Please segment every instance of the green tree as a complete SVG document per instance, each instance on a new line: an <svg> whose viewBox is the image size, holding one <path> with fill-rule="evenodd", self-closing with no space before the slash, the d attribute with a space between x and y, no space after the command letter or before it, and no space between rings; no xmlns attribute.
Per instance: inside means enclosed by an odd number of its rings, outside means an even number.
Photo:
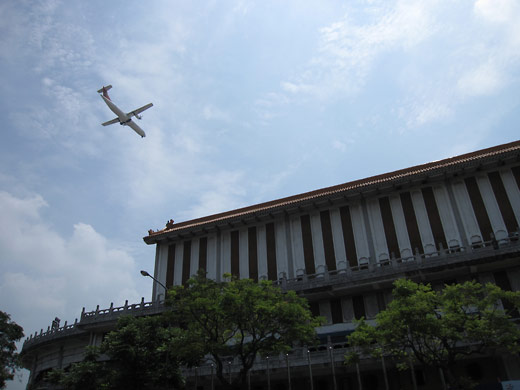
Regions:
<svg viewBox="0 0 520 390"><path fill-rule="evenodd" d="M15 372L20 367L19 355L16 351L17 348L15 343L21 339L24 335L22 327L10 320L10 316L6 313L0 310L0 388L5 388L7 380L13 380Z"/></svg>
<svg viewBox="0 0 520 390"><path fill-rule="evenodd" d="M453 369L456 361L493 348L503 348L515 353L519 351L520 330L514 322L510 321L511 315L520 305L520 292L504 291L494 284L482 285L474 281L469 281L462 284L446 285L442 291L433 291L430 285L419 284L409 280L401 279L394 282L393 299L386 309L377 314L374 326L361 319L356 329L349 337L349 343L363 352L378 356L383 353L402 362L412 359L425 365L440 368L445 374L450 383L455 383L461 378L456 378ZM359 352L352 351L346 358L347 363L356 361L359 357Z"/></svg>
<svg viewBox="0 0 520 390"><path fill-rule="evenodd" d="M58 384L66 390L82 390L105 389L109 388L109 382L110 372L106 362L99 361L100 353L98 347L87 347L83 361L72 364L66 371L62 369L54 369L47 374L45 378L46 382Z"/></svg>
<svg viewBox="0 0 520 390"><path fill-rule="evenodd" d="M179 328L170 324L168 316L158 315L157 316L143 317L124 316L119 319L115 330L108 333L100 347L88 347L83 361L73 364L66 370L53 370L46 377L47 381L58 384L69 390L108 389L112 390L153 389L179 389L184 388L184 382L180 369L180 363L175 352L177 343L182 343L179 333Z"/></svg>
<svg viewBox="0 0 520 390"><path fill-rule="evenodd" d="M231 278L224 282L217 282L207 278L202 271L197 276L187 281L186 287L179 286L170 291L168 299L172 315L181 326L185 335L186 342L179 352L192 365L205 356L210 355L216 365L216 374L223 387L231 389L247 387L247 375L254 363L257 354L270 354L289 351L296 342L311 343L316 339L315 327L320 324L320 319L313 317L309 310L307 301L297 296L293 291L285 292L268 281L256 282L252 280ZM230 357L237 357L241 364L240 373L230 382L224 373L225 364Z"/></svg>
<svg viewBox="0 0 520 390"><path fill-rule="evenodd" d="M109 359L111 368L110 383L110 388L117 389L135 389L180 388L184 387L183 379L180 369L180 362L177 357L176 346L182 342L182 335L179 328L173 325L165 315L136 318L131 316L120 317L116 330L107 334L101 346L101 352L106 354Z"/></svg>

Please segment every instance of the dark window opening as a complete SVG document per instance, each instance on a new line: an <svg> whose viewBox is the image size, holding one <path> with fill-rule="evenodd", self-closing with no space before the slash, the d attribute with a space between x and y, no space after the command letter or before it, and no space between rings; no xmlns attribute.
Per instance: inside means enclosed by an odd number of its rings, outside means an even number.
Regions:
<svg viewBox="0 0 520 390"><path fill-rule="evenodd" d="M190 270L191 248L191 241L186 241L184 242L183 255L183 259L182 280L182 284L184 285L190 277Z"/></svg>
<svg viewBox="0 0 520 390"><path fill-rule="evenodd" d="M266 239L267 255L268 277L269 280L277 280L277 272L276 257L275 234L274 223L267 223L266 226Z"/></svg>
<svg viewBox="0 0 520 390"><path fill-rule="evenodd" d="M379 198L379 202L383 224L388 251L389 257L400 258L400 252L392 213L391 208L390 202L388 197Z"/></svg>
<svg viewBox="0 0 520 390"><path fill-rule="evenodd" d="M343 322L343 317L341 301L340 299L334 299L330 301L331 313L332 319L332 323L334 324Z"/></svg>
<svg viewBox="0 0 520 390"><path fill-rule="evenodd" d="M311 302L309 302L309 307L311 312L314 317L320 316L319 302L315 301Z"/></svg>
<svg viewBox="0 0 520 390"><path fill-rule="evenodd" d="M499 172L490 172L488 174L495 198L499 207L500 212L507 229L508 233L515 232L518 230L518 223L514 214L514 212Z"/></svg>
<svg viewBox="0 0 520 390"><path fill-rule="evenodd" d="M311 227L310 222L310 215L304 215L300 217L301 223L302 236L304 253L305 270L306 274L314 274L316 273L315 269L314 256Z"/></svg>
<svg viewBox="0 0 520 390"><path fill-rule="evenodd" d="M175 244L172 244L168 246L167 272L166 270L166 287L168 288L172 286L174 282L174 275L175 253Z"/></svg>
<svg viewBox="0 0 520 390"><path fill-rule="evenodd" d="M483 241L491 240L493 232L489 218L476 180L473 176L465 179L466 188L467 188L470 199L479 228L481 232Z"/></svg>
<svg viewBox="0 0 520 390"><path fill-rule="evenodd" d="M424 251L416 217L410 192L400 193L401 202L403 209L404 216L409 238L412 248L414 255L416 252L416 248L420 254L424 254Z"/></svg>
<svg viewBox="0 0 520 390"><path fill-rule="evenodd" d="M240 275L239 270L239 232L240 231L236 230L231 232L231 274L236 277L239 278Z"/></svg>
<svg viewBox="0 0 520 390"><path fill-rule="evenodd" d="M350 211L348 206L340 207L340 213L343 235L344 242L346 253L347 259L350 267L354 267L358 265L357 253L356 248L352 224Z"/></svg>
<svg viewBox="0 0 520 390"><path fill-rule="evenodd" d="M366 317L364 299L362 295L357 295L359 296L353 296L352 299L354 314L355 319L360 319L363 317L367 318Z"/></svg>
<svg viewBox="0 0 520 390"><path fill-rule="evenodd" d="M256 227L250 227L248 230L248 242L249 274L249 278L255 280L253 281L258 281L258 269L257 246L257 240Z"/></svg>
<svg viewBox="0 0 520 390"><path fill-rule="evenodd" d="M329 211L320 211L320 216L322 231L322 235L325 255L325 259L328 271L336 270L335 254L332 234L332 230Z"/></svg>

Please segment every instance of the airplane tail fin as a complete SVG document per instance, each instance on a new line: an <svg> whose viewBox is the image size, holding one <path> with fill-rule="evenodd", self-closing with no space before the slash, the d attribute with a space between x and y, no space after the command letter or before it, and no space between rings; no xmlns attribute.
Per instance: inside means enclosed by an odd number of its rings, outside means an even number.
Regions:
<svg viewBox="0 0 520 390"><path fill-rule="evenodd" d="M101 93L102 93L104 97L110 100L110 98L108 94L108 89L109 91L112 87L112 85L107 85L109 86L104 86L99 90L96 92Z"/></svg>

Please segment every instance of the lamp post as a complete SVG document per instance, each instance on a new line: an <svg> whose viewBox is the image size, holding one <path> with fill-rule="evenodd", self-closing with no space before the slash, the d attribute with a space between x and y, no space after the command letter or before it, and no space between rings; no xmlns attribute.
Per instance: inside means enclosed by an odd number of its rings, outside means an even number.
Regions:
<svg viewBox="0 0 520 390"><path fill-rule="evenodd" d="M142 276L149 277L155 281L158 284L165 289L165 301L166 299L168 288L158 280L147 272L148 271L142 270L140 272Z"/></svg>

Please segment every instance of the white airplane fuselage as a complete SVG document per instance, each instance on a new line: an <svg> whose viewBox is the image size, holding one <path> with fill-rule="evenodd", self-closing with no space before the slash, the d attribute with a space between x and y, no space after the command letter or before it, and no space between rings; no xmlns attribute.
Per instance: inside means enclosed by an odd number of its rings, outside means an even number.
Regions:
<svg viewBox="0 0 520 390"><path fill-rule="evenodd" d="M145 132L133 121L132 122L131 116L128 115L120 109L109 99L102 95L100 95L103 99L112 112L117 115L120 124L122 125L131 127L132 129L142 137L146 136Z"/></svg>

